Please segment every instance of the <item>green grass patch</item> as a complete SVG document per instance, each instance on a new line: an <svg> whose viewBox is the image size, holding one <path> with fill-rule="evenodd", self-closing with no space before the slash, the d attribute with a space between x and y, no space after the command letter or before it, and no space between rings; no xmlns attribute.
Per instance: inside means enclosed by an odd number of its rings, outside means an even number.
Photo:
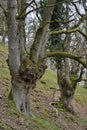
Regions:
<svg viewBox="0 0 87 130"><path fill-rule="evenodd" d="M85 89L82 87L77 87L75 94L75 98L77 101L85 103L87 106L87 89Z"/></svg>
<svg viewBox="0 0 87 130"><path fill-rule="evenodd" d="M45 118L43 113L43 115L39 114L41 115L35 115L35 117L34 118L26 116L22 113L20 112L16 109L13 101L9 101L8 104L9 109L10 107L10 111L6 114L8 114L8 116L14 117L12 118L17 119L17 121L19 124L24 126L30 129L31 130L60 130L58 125L55 121L51 121L51 119L48 119L46 116Z"/></svg>
<svg viewBox="0 0 87 130"><path fill-rule="evenodd" d="M83 125L87 126L87 118L79 115L75 115L69 114L68 117L71 121L76 123L79 124L85 124Z"/></svg>
<svg viewBox="0 0 87 130"><path fill-rule="evenodd" d="M40 116L36 116L36 117L32 119L31 117L28 125L28 126L32 126L30 124L33 122L34 122L34 128L32 127L32 130L60 130L60 129L57 123L54 121L49 120L45 118L41 118Z"/></svg>
<svg viewBox="0 0 87 130"><path fill-rule="evenodd" d="M4 52L3 53L5 56L8 52L8 46L2 45L4 44L0 42L0 52Z"/></svg>
<svg viewBox="0 0 87 130"><path fill-rule="evenodd" d="M52 81L57 83L57 79L56 81L57 77L56 72L52 70L48 69L47 69L43 77L43 79L48 81L49 79L51 81L52 79Z"/></svg>
<svg viewBox="0 0 87 130"><path fill-rule="evenodd" d="M5 79L10 80L10 73L8 69L6 68L0 68L0 77L1 79Z"/></svg>
<svg viewBox="0 0 87 130"><path fill-rule="evenodd" d="M4 121L0 119L0 130L15 130L11 125Z"/></svg>
<svg viewBox="0 0 87 130"><path fill-rule="evenodd" d="M44 86L49 89L50 88L57 88L57 79L56 72L52 71L54 70L47 69L44 75L41 80L43 80L45 82Z"/></svg>

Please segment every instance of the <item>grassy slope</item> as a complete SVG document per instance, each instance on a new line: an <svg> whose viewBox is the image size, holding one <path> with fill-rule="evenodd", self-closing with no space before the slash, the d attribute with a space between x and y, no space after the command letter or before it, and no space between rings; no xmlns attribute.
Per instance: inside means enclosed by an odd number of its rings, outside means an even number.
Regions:
<svg viewBox="0 0 87 130"><path fill-rule="evenodd" d="M39 82L38 80L37 87L32 91L31 96L31 104L32 112L34 113L35 117L35 118L25 116L25 115L17 111L13 102L14 101L9 101L7 97L10 89L10 76L8 68L6 62L6 58L8 53L7 51L7 47L5 47L0 44L0 94L2 95L2 99L0 99L0 106L1 104L0 111L0 130L75 130L73 129L80 130L86 130L87 128L87 90L80 87L77 88L75 96L75 100L73 102L74 107L77 112L77 114L76 115L72 115L64 110L62 108L61 104L59 104L56 106L55 107L51 105L51 101L52 103L54 100L54 92L57 87L56 79L56 75L53 71L48 69L43 77ZM58 90L55 94L55 96L57 99L57 101L59 96L59 92Z"/></svg>

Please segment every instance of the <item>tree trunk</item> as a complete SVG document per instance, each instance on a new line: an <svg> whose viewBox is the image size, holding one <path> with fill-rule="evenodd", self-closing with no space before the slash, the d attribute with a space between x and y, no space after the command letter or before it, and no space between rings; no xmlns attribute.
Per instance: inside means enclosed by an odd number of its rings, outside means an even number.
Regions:
<svg viewBox="0 0 87 130"><path fill-rule="evenodd" d="M15 77L14 76L14 74L17 75L18 73L19 68L20 64L20 56L18 44L17 30L18 32L16 17L16 0L8 0L7 4L8 6L8 14L6 15L8 15L7 19L8 33L8 45L9 51L9 55L8 59L9 57L8 63L9 61L9 65L11 76Z"/></svg>
<svg viewBox="0 0 87 130"><path fill-rule="evenodd" d="M61 95L61 100L63 104L63 105L66 109L72 113L74 113L74 110L72 105L72 101L75 91L75 87L73 85L71 80L70 79L70 70L69 65L70 67L69 63L69 59L67 58L65 58L64 61L65 61L64 66L65 71L63 76L62 74L61 82L60 80L59 83ZM70 35L66 34L65 40L63 41L65 41L65 45L64 50L65 52L69 52L70 40ZM68 14L69 10L68 3L66 3L66 19L69 20L68 17L69 17ZM69 25L70 24L66 23L66 29L69 29Z"/></svg>
<svg viewBox="0 0 87 130"><path fill-rule="evenodd" d="M67 77L63 75L63 71L61 65L59 67L59 63L57 66L57 75L58 83L60 91L61 96L60 94L60 100L62 103L64 107L65 108L72 113L74 113L74 110L72 106L72 101L75 91L76 87L77 86L73 84Z"/></svg>
<svg viewBox="0 0 87 130"><path fill-rule="evenodd" d="M73 113L74 113L74 111L72 105L72 100L74 95L75 89L73 86L73 85L70 79L70 75L69 70L70 72L69 64L69 60L70 59L66 58L63 60L65 61L64 64L64 71L63 69L63 65L62 67L60 63L60 66L58 63L57 68L57 74L59 87L61 95L60 96L61 101L64 107L65 108L69 111ZM65 40L64 49L65 52L69 52L70 37L69 35L66 35L64 42ZM66 4L66 18L68 21L68 4ZM66 23L66 28L69 29L69 25L67 24Z"/></svg>
<svg viewBox="0 0 87 130"><path fill-rule="evenodd" d="M61 100L63 104L63 105L66 109L72 113L74 113L74 110L72 104L72 100L74 96L76 86L75 88L72 83L68 80L65 78L66 79L62 79L62 83L59 84L61 93Z"/></svg>
<svg viewBox="0 0 87 130"><path fill-rule="evenodd" d="M53 13L54 5L56 1L57 0L47 0L47 5L46 6L49 6L47 7L44 8L43 18L40 24L39 28L36 33L35 39L30 51L30 60L31 58L34 62L38 62L39 58L41 58L42 57L44 53L44 49L46 44L46 40L48 32L49 27L49 23L47 22L51 21L52 13ZM51 7L49 7L50 6L51 4Z"/></svg>
<svg viewBox="0 0 87 130"><path fill-rule="evenodd" d="M12 90L13 96L16 106L18 109L19 110L24 112L25 114L30 115L31 115L30 108L30 97L29 99L30 93L30 89L32 88L33 84L29 84L29 82L24 81L21 77L21 75L19 75L20 62L20 58L19 47L17 33L18 29L16 18L16 0L8 0L8 16L7 20L8 30L8 38L9 54L9 58L8 63L11 75Z"/></svg>
<svg viewBox="0 0 87 130"><path fill-rule="evenodd" d="M21 19L18 19L18 38L19 42L20 56L20 61L22 62L25 57L25 52L26 54L25 50L26 46L25 48L26 44L26 39L25 26L25 17ZM22 11L24 15L25 13L26 15L26 11L27 10L23 11L25 8L26 4L26 0L21 0L21 3L19 0L17 1L18 3L18 14L21 14Z"/></svg>
<svg viewBox="0 0 87 130"><path fill-rule="evenodd" d="M28 115L32 115L31 111L30 110L30 93L31 89L33 89L36 85L37 80L39 80L43 75L47 67L45 64L45 60L41 57L40 59L42 45L44 44L44 40L46 37L48 29L48 25L44 25L47 21L51 20L52 10L48 10L48 14L47 17L45 13L45 16L46 20L44 19L46 21L43 21L43 28L39 28L36 34L35 39L33 45L34 49L33 51L31 47L30 56L29 58L28 56L26 57L21 59L21 54L23 58L24 47L24 38L25 38L23 34L24 30L24 24L23 24L25 19L23 19L23 21L18 22L21 24L19 24L21 28L18 28L18 25L16 17L17 9L17 4L16 0L8 0L8 16L7 20L8 30L8 40L9 52L9 56L8 63L11 75L12 90L13 96L17 109L23 112ZM54 3L54 0L48 0L48 4L50 4ZM23 3L20 3L24 5L24 4L26 2L22 0L21 2L25 2ZM37 62L34 62L34 56L36 61L37 59ZM20 43L20 50L19 47L19 41ZM22 6L23 8L25 7L23 6ZM20 35L17 34L20 33ZM21 41L22 39L23 41ZM45 29L44 27L45 26ZM21 32L18 32L19 31Z"/></svg>
<svg viewBox="0 0 87 130"><path fill-rule="evenodd" d="M24 82L26 81L22 81L24 80L19 77L16 77L11 79L12 87L12 91L15 103L18 110L26 114L26 115L30 115L33 116L33 115L30 110L30 92L32 88L33 84L29 85L31 84Z"/></svg>

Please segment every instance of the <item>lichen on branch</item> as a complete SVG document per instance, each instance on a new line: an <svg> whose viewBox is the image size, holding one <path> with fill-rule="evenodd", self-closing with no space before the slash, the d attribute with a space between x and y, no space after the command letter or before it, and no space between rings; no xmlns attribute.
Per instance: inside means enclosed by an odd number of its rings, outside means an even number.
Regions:
<svg viewBox="0 0 87 130"><path fill-rule="evenodd" d="M79 30L77 29L79 28L73 28L75 29L63 30L58 30L49 32L49 35L56 35L65 33L66 34L73 33Z"/></svg>
<svg viewBox="0 0 87 130"><path fill-rule="evenodd" d="M50 52L45 54L44 57L44 58L51 57L64 57L69 58L75 60L81 64L86 68L87 68L87 64L85 60L80 56L73 54L70 53L57 51L58 52Z"/></svg>

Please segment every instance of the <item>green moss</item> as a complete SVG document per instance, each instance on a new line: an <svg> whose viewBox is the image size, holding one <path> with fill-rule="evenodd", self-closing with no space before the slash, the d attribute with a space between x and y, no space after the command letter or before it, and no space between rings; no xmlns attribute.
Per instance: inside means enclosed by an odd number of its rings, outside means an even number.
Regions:
<svg viewBox="0 0 87 130"><path fill-rule="evenodd" d="M20 67L19 73L21 78L25 81L30 82L33 84L35 84L37 80L41 78L43 75L47 66L44 64L44 59L42 62L42 59L40 60L39 61L37 64L32 62L29 58L26 57L26 58L23 62Z"/></svg>

